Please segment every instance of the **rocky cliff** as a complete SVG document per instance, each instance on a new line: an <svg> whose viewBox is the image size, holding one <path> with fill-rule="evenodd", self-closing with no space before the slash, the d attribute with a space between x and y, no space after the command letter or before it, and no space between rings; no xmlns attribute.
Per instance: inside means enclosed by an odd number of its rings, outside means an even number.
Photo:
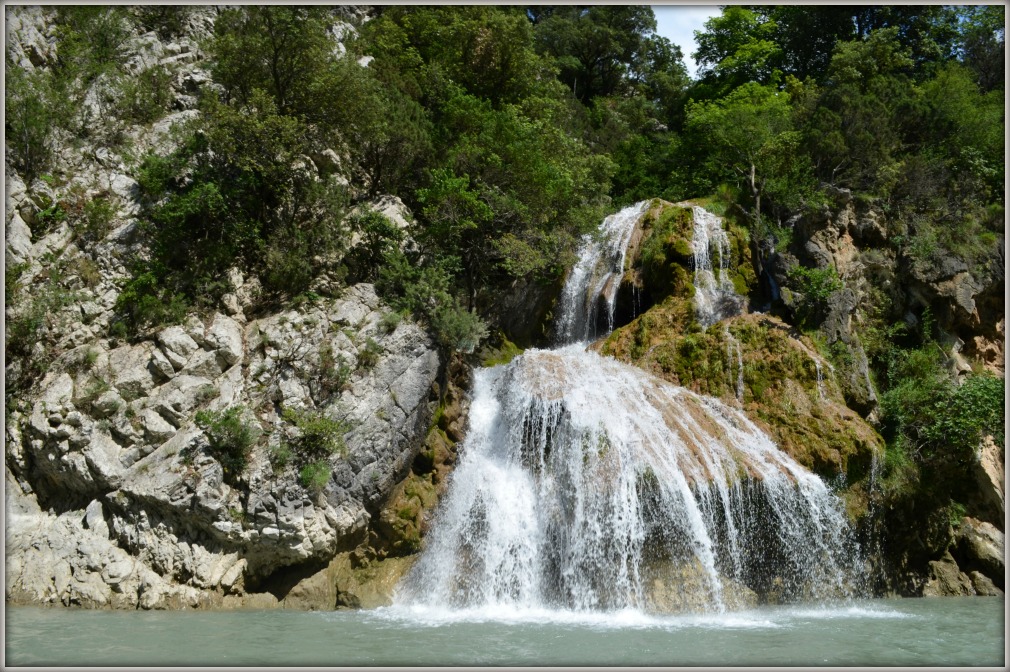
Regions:
<svg viewBox="0 0 1010 672"><path fill-rule="evenodd" d="M158 65L172 74L170 113L151 123L125 126L125 143L72 143L56 137L58 158L52 172L28 183L8 164L6 200L7 332L5 452L7 598L9 602L140 608L277 605L322 608L359 601L360 584L337 571L361 544L373 560L404 553L397 530L380 524L393 500L402 499L405 478L421 479L450 458L451 443L436 458L425 443L434 414L444 400L445 359L423 328L384 305L369 283L346 286L323 277L312 294L295 305L261 308L259 283L233 268L221 309L190 313L182 323L130 337L115 328L115 305L128 274L128 259L144 259L146 245L133 157L153 149L163 153L177 141L172 127L196 115L194 92L209 81L198 42L213 28L213 8L188 13L182 37L168 42L154 32L132 35L126 43L127 70L138 73ZM24 8L8 13L8 52L14 64L30 71L55 62L55 29L48 9ZM399 226L410 216L395 197L379 197L372 207ZM92 82L90 118L100 120L103 84ZM387 599L391 585L384 586L372 598ZM326 438L326 451L312 443Z"/></svg>
<svg viewBox="0 0 1010 672"><path fill-rule="evenodd" d="M1003 310L991 298L1003 292L1003 274L998 257L970 270L953 256L943 268L927 269L891 249L894 225L875 208L841 193L833 208L794 218L791 244L776 251L773 240L762 251L747 243L747 234L730 214L724 223L729 238L725 272L749 306L704 329L697 319L692 209L696 202L672 204L655 199L635 230L627 258L621 293L626 307L618 329L593 347L676 383L740 407L798 461L834 484L859 528L873 568L874 591L907 595L1001 595L1003 582L1004 457L1002 448L989 437L966 460L948 462L938 471L927 464L917 476L894 477L879 423L878 399L862 339L876 337L882 313L913 322L933 310L941 334L946 335L943 357L953 377L986 370L1003 377ZM815 316L790 272L802 261L815 268L828 269L840 278ZM762 284L755 272L754 253L763 252L771 278Z"/></svg>

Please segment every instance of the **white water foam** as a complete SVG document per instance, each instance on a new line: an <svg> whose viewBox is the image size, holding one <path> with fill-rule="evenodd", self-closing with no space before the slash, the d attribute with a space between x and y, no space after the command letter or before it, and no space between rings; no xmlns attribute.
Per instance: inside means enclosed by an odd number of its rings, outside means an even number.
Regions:
<svg viewBox="0 0 1010 672"><path fill-rule="evenodd" d="M743 297L736 293L734 286L726 271L730 262L730 249L728 236L722 226L722 219L698 206L693 206L694 225L692 243L695 269L694 276L696 313L699 322L704 329L723 319L740 313L743 308ZM718 263L714 266L711 252L714 248Z"/></svg>
<svg viewBox="0 0 1010 672"><path fill-rule="evenodd" d="M602 246L588 240L564 290L559 334L570 344L554 350L528 350L508 364L475 372L468 432L421 557L396 591L394 611L432 619L545 621L571 618L586 622L653 623L659 612L708 612L725 628L726 612L761 597L786 600L848 596L857 558L840 502L819 479L789 457L738 410L653 377L642 370L586 351L584 341L596 334L596 307L603 305L612 327L614 302L632 229L648 203L642 202L604 220ZM711 276L714 289L699 302L713 319L740 298L726 288L722 270L726 235L700 207L694 214L719 253L718 283L707 257L708 241L695 246L703 292ZM738 396L742 390L742 357L737 344Z"/></svg>
<svg viewBox="0 0 1010 672"><path fill-rule="evenodd" d="M616 297L624 271L626 252L636 224L649 206L650 201L641 201L605 218L596 237L588 235L583 238L578 260L568 276L560 297L560 311L556 331L556 341L560 344L588 341L612 331ZM606 320L606 324L600 324L600 316Z"/></svg>

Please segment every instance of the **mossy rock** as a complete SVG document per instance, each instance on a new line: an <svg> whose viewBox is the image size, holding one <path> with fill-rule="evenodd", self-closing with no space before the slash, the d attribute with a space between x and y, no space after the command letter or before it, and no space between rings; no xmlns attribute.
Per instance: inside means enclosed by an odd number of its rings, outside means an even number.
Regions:
<svg viewBox="0 0 1010 672"><path fill-rule="evenodd" d="M692 266L694 255L692 242L694 231L693 201L674 204L656 199L642 220L640 240L630 248L626 266L636 271L652 301L658 303L670 296L689 299L694 293ZM744 296L752 295L758 288L758 279L754 271L747 229L724 219L724 225L730 244L730 257L728 271L737 292Z"/></svg>
<svg viewBox="0 0 1010 672"><path fill-rule="evenodd" d="M814 343L777 318L761 314L740 315L701 331L694 319L692 302L682 298L670 297L618 330L597 346L601 353L632 363L656 375L701 394L717 397L741 409L776 441L778 446L807 468L830 480L845 474L849 485L866 480L873 453L883 450L883 440L869 424L845 405L841 390L824 357L817 352ZM743 401L736 399L739 364L735 352L738 343L743 364ZM822 361L823 382L818 385L816 358Z"/></svg>

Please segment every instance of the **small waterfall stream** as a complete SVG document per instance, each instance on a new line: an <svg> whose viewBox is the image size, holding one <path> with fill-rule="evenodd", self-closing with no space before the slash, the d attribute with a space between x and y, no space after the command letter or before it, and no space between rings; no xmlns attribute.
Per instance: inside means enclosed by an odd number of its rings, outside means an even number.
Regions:
<svg viewBox="0 0 1010 672"><path fill-rule="evenodd" d="M648 207L650 201L642 201L605 218L596 237L588 235L583 238L578 260L572 270L562 291L559 303L560 310L556 332L556 339L559 344L590 341L613 330L616 297L624 271L626 252L636 224ZM602 315L606 321L605 328L601 330L599 319Z"/></svg>
<svg viewBox="0 0 1010 672"><path fill-rule="evenodd" d="M696 310L699 323L704 329L721 320L741 312L743 305L743 297L736 293L734 286L726 271L730 262L730 247L728 235L722 227L722 219L698 206L693 206L694 224L692 243L694 259L694 277ZM718 265L713 267L712 254L713 247L717 255Z"/></svg>
<svg viewBox="0 0 1010 672"><path fill-rule="evenodd" d="M600 242L586 241L563 293L565 345L549 350L530 349L507 364L476 371L468 428L448 490L437 511L423 553L396 592L397 605L497 613L504 609L592 612L630 609L655 612L719 612L765 600L788 600L849 595L857 555L839 501L820 480L785 454L741 412L717 400L673 385L634 367L586 350L585 343L594 333L594 305L612 311L628 239L646 204L640 203L605 219ZM704 257L709 243L695 248ZM718 279L715 292L727 291ZM708 227L709 240L719 237Z"/></svg>

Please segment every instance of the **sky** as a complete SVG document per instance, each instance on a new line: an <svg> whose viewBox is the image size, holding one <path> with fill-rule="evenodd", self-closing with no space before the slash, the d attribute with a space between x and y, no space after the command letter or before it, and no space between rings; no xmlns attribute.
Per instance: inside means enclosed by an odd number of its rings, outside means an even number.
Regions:
<svg viewBox="0 0 1010 672"><path fill-rule="evenodd" d="M717 5L651 5L657 20L657 34L667 38L674 44L680 47L684 55L684 62L691 77L696 76L696 65L691 55L697 48L694 41L694 30L703 30L703 23L711 17L722 13Z"/></svg>

